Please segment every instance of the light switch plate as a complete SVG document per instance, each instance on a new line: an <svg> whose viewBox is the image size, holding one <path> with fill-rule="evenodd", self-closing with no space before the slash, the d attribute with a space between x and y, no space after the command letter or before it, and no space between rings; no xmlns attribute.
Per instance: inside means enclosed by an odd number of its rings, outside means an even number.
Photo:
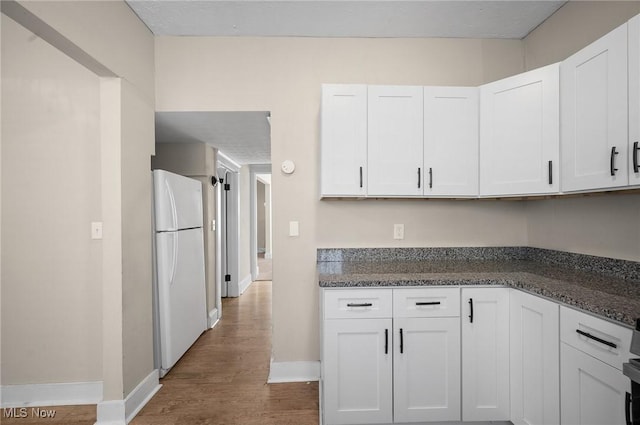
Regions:
<svg viewBox="0 0 640 425"><path fill-rule="evenodd" d="M91 239L97 240L101 240L103 236L103 231L102 227L103 223L101 222L91 222Z"/></svg>
<svg viewBox="0 0 640 425"><path fill-rule="evenodd" d="M289 224L289 236L294 237L299 236L299 222L297 221L290 221Z"/></svg>

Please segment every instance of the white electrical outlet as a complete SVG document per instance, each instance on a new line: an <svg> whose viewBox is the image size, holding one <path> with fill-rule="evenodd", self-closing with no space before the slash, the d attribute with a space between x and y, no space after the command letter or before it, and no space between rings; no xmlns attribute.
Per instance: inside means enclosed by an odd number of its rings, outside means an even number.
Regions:
<svg viewBox="0 0 640 425"><path fill-rule="evenodd" d="M404 239L404 224L394 224L393 231L393 238L399 240Z"/></svg>

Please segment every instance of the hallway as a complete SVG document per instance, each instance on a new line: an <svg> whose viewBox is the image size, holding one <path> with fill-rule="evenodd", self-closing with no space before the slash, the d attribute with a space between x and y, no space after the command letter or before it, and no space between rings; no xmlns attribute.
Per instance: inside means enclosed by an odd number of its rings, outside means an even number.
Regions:
<svg viewBox="0 0 640 425"><path fill-rule="evenodd" d="M269 370L271 343L271 281L260 281L253 283L240 298L223 298L223 318L215 327L204 334L161 382L164 386L130 424L135 425L216 425L220 424L229 425L318 425L318 382L304 383L266 384Z"/></svg>

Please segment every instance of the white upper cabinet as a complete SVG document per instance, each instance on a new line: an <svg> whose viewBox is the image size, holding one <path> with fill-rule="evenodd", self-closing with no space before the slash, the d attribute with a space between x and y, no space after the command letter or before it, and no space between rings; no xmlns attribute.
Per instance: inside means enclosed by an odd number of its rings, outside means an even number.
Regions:
<svg viewBox="0 0 640 425"><path fill-rule="evenodd" d="M562 184L562 191L577 191L624 186L628 184L627 160L628 152L627 57L627 24L624 24L562 62L561 67L561 104L562 124L561 128Z"/></svg>
<svg viewBox="0 0 640 425"><path fill-rule="evenodd" d="M368 196L422 196L423 190L423 86L368 86Z"/></svg>
<svg viewBox="0 0 640 425"><path fill-rule="evenodd" d="M465 197L478 195L478 145L479 103L478 87L424 87L424 196L458 196Z"/></svg>
<svg viewBox="0 0 640 425"><path fill-rule="evenodd" d="M481 86L480 117L480 196L517 195L555 193L559 191L559 77L558 64L554 64Z"/></svg>
<svg viewBox="0 0 640 425"><path fill-rule="evenodd" d="M365 196L367 183L367 85L322 85L321 137L321 182L320 186L321 196Z"/></svg>
<svg viewBox="0 0 640 425"><path fill-rule="evenodd" d="M629 124L628 167L629 185L640 185L640 15L635 17L628 22L628 66L629 102Z"/></svg>

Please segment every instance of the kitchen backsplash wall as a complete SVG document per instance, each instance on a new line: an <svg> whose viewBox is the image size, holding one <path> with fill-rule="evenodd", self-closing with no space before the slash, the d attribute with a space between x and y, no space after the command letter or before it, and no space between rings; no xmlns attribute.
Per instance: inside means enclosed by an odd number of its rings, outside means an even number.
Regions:
<svg viewBox="0 0 640 425"><path fill-rule="evenodd" d="M529 246L635 261L640 261L640 195L619 193L571 198L561 198L526 202L526 214L528 241Z"/></svg>

